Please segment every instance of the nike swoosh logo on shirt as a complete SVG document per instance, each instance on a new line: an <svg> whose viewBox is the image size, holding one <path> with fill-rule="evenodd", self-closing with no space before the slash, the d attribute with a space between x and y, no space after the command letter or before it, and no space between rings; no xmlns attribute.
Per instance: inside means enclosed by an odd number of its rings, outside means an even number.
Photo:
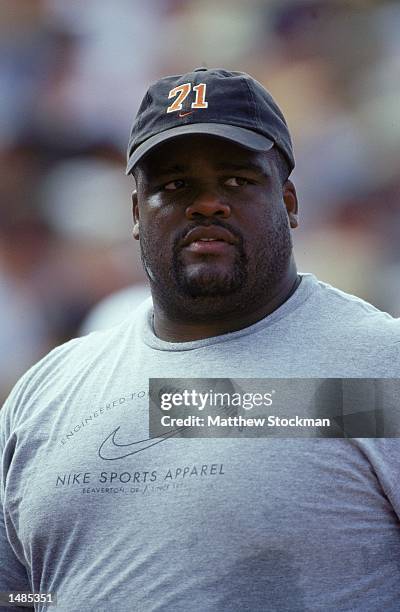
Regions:
<svg viewBox="0 0 400 612"><path fill-rule="evenodd" d="M176 435L187 427L181 427L177 429L168 431L163 435L156 438L149 438L125 444L118 443L115 439L117 433L120 429L119 425L114 431L109 434L99 447L98 454L101 459L111 461L125 458L143 451L168 439Z"/></svg>
<svg viewBox="0 0 400 612"><path fill-rule="evenodd" d="M183 112L185 113L180 112L178 115L179 117L184 118L184 117L192 114L193 112L194 111L190 111L188 112Z"/></svg>

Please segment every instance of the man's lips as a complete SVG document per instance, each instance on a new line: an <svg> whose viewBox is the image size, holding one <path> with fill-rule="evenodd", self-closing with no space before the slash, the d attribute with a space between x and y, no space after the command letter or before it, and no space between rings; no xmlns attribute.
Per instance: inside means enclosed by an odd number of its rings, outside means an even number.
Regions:
<svg viewBox="0 0 400 612"><path fill-rule="evenodd" d="M184 250L194 253L201 254L222 254L232 250L233 246L231 244L224 241L216 240L211 241L196 241L191 243L186 247L184 247Z"/></svg>
<svg viewBox="0 0 400 612"><path fill-rule="evenodd" d="M226 252L231 249L233 245L237 244L237 239L225 228L217 226L199 226L189 231L181 243L182 248L193 253L202 254L218 254Z"/></svg>

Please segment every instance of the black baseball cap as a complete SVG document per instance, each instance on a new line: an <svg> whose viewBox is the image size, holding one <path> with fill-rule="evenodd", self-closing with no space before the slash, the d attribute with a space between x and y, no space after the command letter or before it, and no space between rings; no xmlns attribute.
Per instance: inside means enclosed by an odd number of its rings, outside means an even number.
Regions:
<svg viewBox="0 0 400 612"><path fill-rule="evenodd" d="M199 68L183 75L168 76L151 85L144 97L138 111L132 127L128 148L126 174L130 174L134 167L142 157L155 147L168 140L188 134L208 134L234 142L254 151L268 151L275 145L285 157L291 171L295 165L291 139L285 118L269 92L256 80L246 73L218 69Z"/></svg>

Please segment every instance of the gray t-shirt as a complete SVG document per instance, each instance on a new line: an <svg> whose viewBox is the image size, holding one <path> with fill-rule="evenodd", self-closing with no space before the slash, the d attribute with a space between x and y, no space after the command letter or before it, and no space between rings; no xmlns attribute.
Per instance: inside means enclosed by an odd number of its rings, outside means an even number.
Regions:
<svg viewBox="0 0 400 612"><path fill-rule="evenodd" d="M313 275L303 275L301 284L289 300L268 317L243 330L194 342L170 343L156 338L151 327L151 299L142 305L129 320L110 330L94 333L56 348L19 381L0 414L0 448L2 456L0 547L0 591L19 590L57 593L57 611L223 612L248 611L394 612L400 610L400 439L298 439L176 438L148 441L148 381L149 377L182 378L399 377L400 322L366 303L318 281Z"/></svg>

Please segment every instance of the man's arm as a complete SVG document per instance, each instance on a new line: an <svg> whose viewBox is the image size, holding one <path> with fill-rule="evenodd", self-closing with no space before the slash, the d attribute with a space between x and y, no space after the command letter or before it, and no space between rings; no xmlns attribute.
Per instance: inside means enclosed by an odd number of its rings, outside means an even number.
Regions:
<svg viewBox="0 0 400 612"><path fill-rule="evenodd" d="M1 503L0 518L0 592L31 592L31 588L26 569L17 559L11 547L7 537L4 521L3 505ZM10 612L14 609L33 611L33 607L27 608L17 607L11 608L0 603L0 612Z"/></svg>
<svg viewBox="0 0 400 612"><path fill-rule="evenodd" d="M6 487L7 468L10 458L6 458L5 448L7 438L9 434L9 429L6 416L6 406L10 407L16 398L18 388L20 384L17 384L7 401L3 409L0 409L0 593L21 592L31 592L31 587L26 568L21 563L16 556L13 550L8 537L5 523L4 506L5 491ZM15 606L11 607L4 605L2 598L0 601L0 612L9 612L13 610L20 610L33 611L34 607L27 607Z"/></svg>

